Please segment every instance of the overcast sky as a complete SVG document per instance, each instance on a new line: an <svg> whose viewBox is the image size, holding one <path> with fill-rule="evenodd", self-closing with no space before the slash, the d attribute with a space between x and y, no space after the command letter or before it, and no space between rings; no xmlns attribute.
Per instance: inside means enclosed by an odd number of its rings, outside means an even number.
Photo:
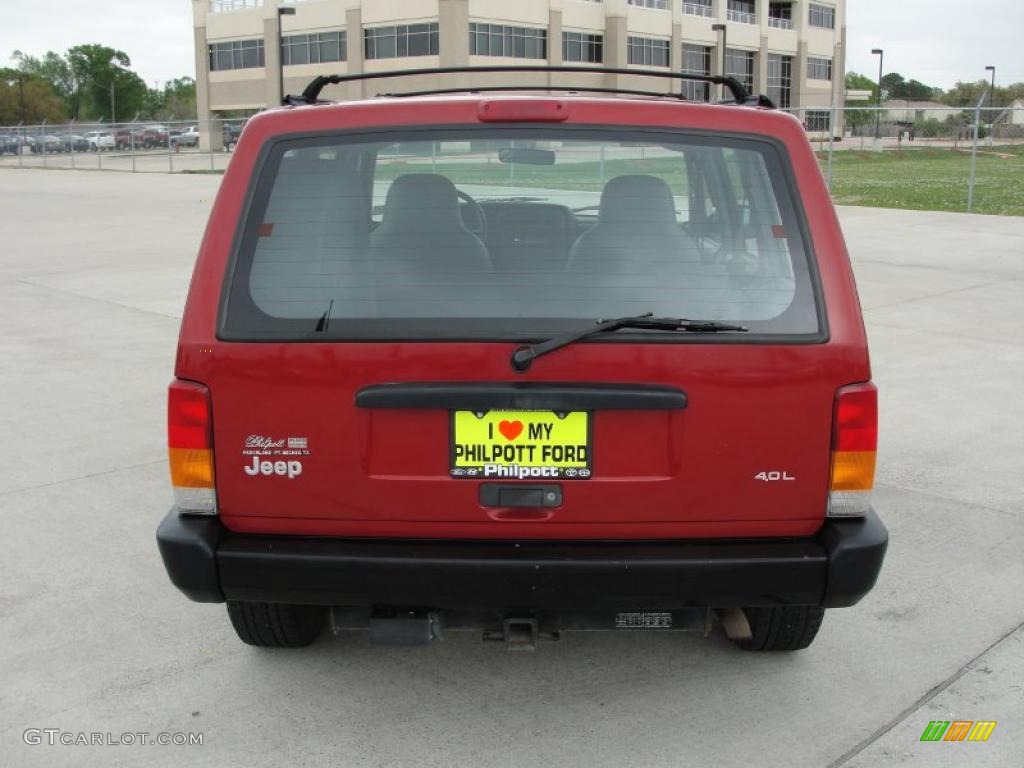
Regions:
<svg viewBox="0 0 1024 768"><path fill-rule="evenodd" d="M957 81L986 78L985 65L997 66L997 80L1003 84L1024 81L1024 53L1021 49L1021 33L1024 29L1024 2L1020 0L972 0L963 4L949 0L848 0L848 69L877 77L877 58L870 55L871 48L885 48L885 69L947 89ZM0 64L16 49L39 56L51 49L62 52L77 43L102 43L127 52L135 69L150 85L183 75L194 76L191 0L32 0L23 6L14 0L0 0L8 8L0 13Z"/></svg>

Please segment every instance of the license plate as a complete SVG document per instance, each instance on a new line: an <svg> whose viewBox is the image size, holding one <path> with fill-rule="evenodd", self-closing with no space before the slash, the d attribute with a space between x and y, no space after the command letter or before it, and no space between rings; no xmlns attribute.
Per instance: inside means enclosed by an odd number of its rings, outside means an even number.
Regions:
<svg viewBox="0 0 1024 768"><path fill-rule="evenodd" d="M482 479L588 479L592 473L591 416L589 412L516 411L453 411L452 416L450 447L450 475L455 478Z"/></svg>

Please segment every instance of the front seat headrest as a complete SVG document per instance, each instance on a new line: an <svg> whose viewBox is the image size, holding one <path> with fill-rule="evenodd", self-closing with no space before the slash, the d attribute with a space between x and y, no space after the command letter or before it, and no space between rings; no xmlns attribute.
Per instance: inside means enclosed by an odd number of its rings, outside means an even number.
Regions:
<svg viewBox="0 0 1024 768"><path fill-rule="evenodd" d="M387 192L383 214L382 229L388 230L429 225L430 230L443 226L463 229L456 189L453 183L444 176L424 173L420 174L407 174L396 178Z"/></svg>
<svg viewBox="0 0 1024 768"><path fill-rule="evenodd" d="M675 203L671 190L665 181L657 177L644 175L625 175L614 178L607 182L602 193L599 212L599 224L625 225L632 229L641 230L650 225L677 225Z"/></svg>

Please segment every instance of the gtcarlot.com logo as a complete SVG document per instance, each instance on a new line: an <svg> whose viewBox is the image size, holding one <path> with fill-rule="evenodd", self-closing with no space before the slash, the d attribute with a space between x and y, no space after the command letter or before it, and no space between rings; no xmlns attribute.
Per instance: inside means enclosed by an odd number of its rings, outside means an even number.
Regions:
<svg viewBox="0 0 1024 768"><path fill-rule="evenodd" d="M31 728L24 731L23 740L27 745L102 746L202 746L204 733L167 732L152 733L148 732L125 732L118 734L107 732L74 732L53 728Z"/></svg>
<svg viewBox="0 0 1024 768"><path fill-rule="evenodd" d="M935 742L939 741L950 742L984 742L988 740L997 724L997 721L930 721L919 741Z"/></svg>

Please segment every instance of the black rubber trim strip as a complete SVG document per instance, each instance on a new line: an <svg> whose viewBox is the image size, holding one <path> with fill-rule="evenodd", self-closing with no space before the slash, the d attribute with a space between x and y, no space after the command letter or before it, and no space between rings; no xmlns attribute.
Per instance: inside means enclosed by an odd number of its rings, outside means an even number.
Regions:
<svg viewBox="0 0 1024 768"><path fill-rule="evenodd" d="M686 392L676 388L651 385L536 384L528 383L424 383L383 384L366 387L356 392L355 403L358 408L379 409L515 410L583 411L602 410L677 410L686 408L688 403Z"/></svg>

